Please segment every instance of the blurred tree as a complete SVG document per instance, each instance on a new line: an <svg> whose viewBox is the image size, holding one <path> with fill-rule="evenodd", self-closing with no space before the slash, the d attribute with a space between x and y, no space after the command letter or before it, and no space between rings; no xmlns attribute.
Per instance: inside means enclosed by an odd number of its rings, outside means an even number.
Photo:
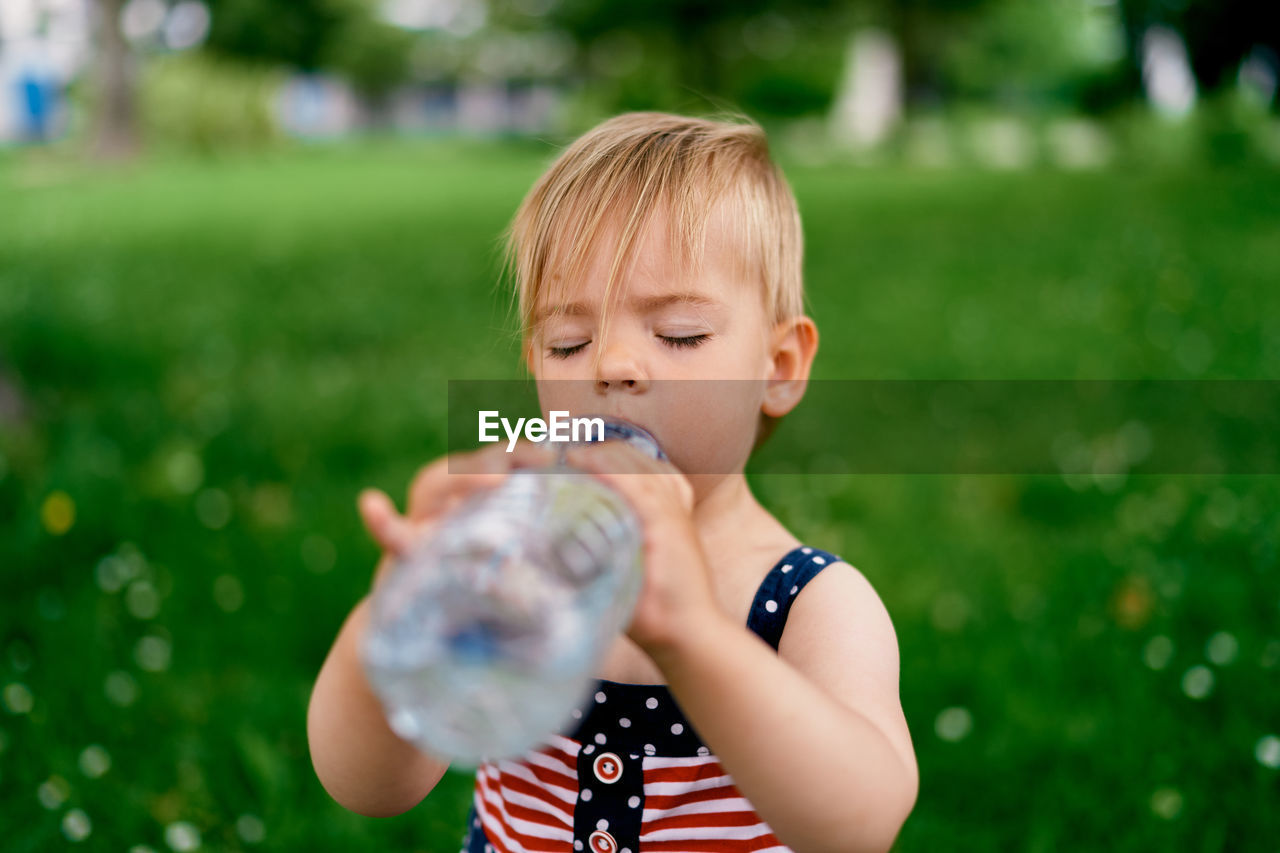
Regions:
<svg viewBox="0 0 1280 853"><path fill-rule="evenodd" d="M110 160L128 159L136 153L138 146L138 126L135 72L132 55L120 27L121 14L127 0L97 0L93 8L97 74L95 90L93 94L92 149L95 156Z"/></svg>
<svg viewBox="0 0 1280 853"><path fill-rule="evenodd" d="M962 23L976 15L990 5L991 0L874 0L874 16L883 21L896 38L902 55L903 81L907 102L933 102L941 99L949 91L949 83L945 72L944 59L948 46L958 35Z"/></svg>
<svg viewBox="0 0 1280 853"><path fill-rule="evenodd" d="M345 75L362 94L376 101L408 77L413 36L379 18L376 0L208 0L213 18L207 49L224 56L286 65L306 71L330 69Z"/></svg>
<svg viewBox="0 0 1280 853"><path fill-rule="evenodd" d="M726 86L723 38L726 31L740 32L744 23L767 14L791 19L837 13L848 7L850 0L654 0L642 3L617 3L606 0L563 0L548 13L548 22L571 34L582 46L603 45L605 50L622 33L644 45L649 56L662 58L672 69L672 81L678 89L714 98L722 96Z"/></svg>
<svg viewBox="0 0 1280 853"><path fill-rule="evenodd" d="M406 31L388 24L370 15L356 15L349 20L337 36L330 40L321 57L322 66L342 74L368 100L375 111L381 110L389 93L411 76L411 58L415 37Z"/></svg>
<svg viewBox="0 0 1280 853"><path fill-rule="evenodd" d="M946 63L949 48L962 37L963 25L983 15L997 0L663 0L623 4L599 0L562 0L547 15L549 22L571 34L584 48L582 62L602 52L611 60L628 41L642 44L647 74L664 70L683 95L691 92L716 99L730 96L777 114L813 113L829 105L849 38L858 26L876 26L891 31L901 50L907 100L930 102L944 97L952 88ZM786 22L800 49L782 61L744 61L725 45L742 44L745 31L768 19Z"/></svg>
<svg viewBox="0 0 1280 853"><path fill-rule="evenodd" d="M341 38L344 28L351 25L353 17L369 10L360 0L207 0L211 14L211 27L206 47L213 52L233 57L287 65L306 70L318 70L335 40Z"/></svg>
<svg viewBox="0 0 1280 853"><path fill-rule="evenodd" d="M1012 0L990 0L980 12L958 22L940 59L940 70L952 97L977 100L993 100L1015 108L1083 107L1087 112L1099 112L1115 103L1125 69L1125 35L1116 7L1079 0L1057 0L1035 4Z"/></svg>
<svg viewBox="0 0 1280 853"><path fill-rule="evenodd" d="M261 65L293 67L307 72L327 68L342 74L376 107L393 87L408 78L413 37L379 18L377 0L204 0L210 11L210 29L204 48L217 56ZM97 63L93 149L100 158L124 159L136 153L140 139L135 53L119 26L128 0L94 0Z"/></svg>
<svg viewBox="0 0 1280 853"><path fill-rule="evenodd" d="M1280 56L1280 4L1271 0L1133 0L1119 0L1122 9L1130 60L1128 78L1130 90L1135 95L1141 91L1142 45L1147 29L1155 25L1169 26L1180 33L1186 44L1193 72L1200 87L1209 92L1234 83L1236 71L1246 56L1258 45Z"/></svg>

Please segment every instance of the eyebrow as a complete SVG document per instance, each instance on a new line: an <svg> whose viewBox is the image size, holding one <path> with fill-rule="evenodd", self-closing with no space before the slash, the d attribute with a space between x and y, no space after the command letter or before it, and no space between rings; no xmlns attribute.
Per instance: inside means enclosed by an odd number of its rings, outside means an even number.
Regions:
<svg viewBox="0 0 1280 853"><path fill-rule="evenodd" d="M702 308L715 308L721 305L719 301L695 292L674 292L665 294L634 298L629 301L632 308L644 313L650 313L673 304L682 304ZM540 325L552 316L588 316L593 312L587 304L580 302L572 302L565 304L542 309L535 313L534 322L535 326Z"/></svg>

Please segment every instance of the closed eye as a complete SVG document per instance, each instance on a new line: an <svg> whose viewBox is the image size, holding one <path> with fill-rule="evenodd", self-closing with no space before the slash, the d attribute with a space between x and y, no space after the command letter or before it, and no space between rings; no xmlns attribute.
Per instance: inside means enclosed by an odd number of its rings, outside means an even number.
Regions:
<svg viewBox="0 0 1280 853"><path fill-rule="evenodd" d="M691 348L699 346L709 338L709 334L704 333L695 335L682 337L677 337L660 335L658 336L664 343L673 348Z"/></svg>
<svg viewBox="0 0 1280 853"><path fill-rule="evenodd" d="M707 333L688 336L672 336L660 335L656 336L666 345L674 349L694 348L702 344L711 336ZM591 341L586 341L574 345L548 348L548 354L550 358L565 359L570 358L585 348Z"/></svg>
<svg viewBox="0 0 1280 853"><path fill-rule="evenodd" d="M559 347L548 347L548 355L553 358L566 359L580 351L590 342L586 341L581 343L569 346Z"/></svg>

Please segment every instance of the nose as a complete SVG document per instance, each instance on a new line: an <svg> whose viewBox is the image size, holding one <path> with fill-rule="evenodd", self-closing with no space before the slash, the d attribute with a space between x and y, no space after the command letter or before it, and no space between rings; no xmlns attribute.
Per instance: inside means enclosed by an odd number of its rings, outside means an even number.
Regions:
<svg viewBox="0 0 1280 853"><path fill-rule="evenodd" d="M628 345L621 335L613 334L600 349L595 369L595 389L597 393L604 394L610 392L641 393L649 388L649 377L634 347Z"/></svg>

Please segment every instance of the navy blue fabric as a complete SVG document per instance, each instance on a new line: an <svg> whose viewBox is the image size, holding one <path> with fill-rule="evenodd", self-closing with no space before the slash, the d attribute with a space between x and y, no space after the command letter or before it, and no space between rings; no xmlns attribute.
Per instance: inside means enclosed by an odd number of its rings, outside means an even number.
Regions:
<svg viewBox="0 0 1280 853"><path fill-rule="evenodd" d="M643 759L647 756L680 757L706 756L710 754L665 685L621 683L601 679L582 708L574 712L575 726L565 735L582 744L578 760L579 791L590 789L589 799L579 799L574 805L574 837L586 852L590 834L601 824L607 825L619 848L638 852L643 806ZM776 563L757 590L746 626L777 650L791 606L800 591L827 566L841 559L829 552L803 545L792 550ZM464 853L486 853L487 842L473 806L468 818L468 833L463 848ZM597 758L611 752L622 764L621 778L615 783L601 784L594 769Z"/></svg>
<svg viewBox="0 0 1280 853"><path fill-rule="evenodd" d="M687 757L707 754L701 740L692 729L666 685L623 683L601 680L583 708L574 712L576 720L581 714L581 722L566 736L583 744L586 752L594 744L610 750L648 756Z"/></svg>
<svg viewBox="0 0 1280 853"><path fill-rule="evenodd" d="M811 547L805 546L792 550L774 568L765 579L758 590L748 617L748 627L776 650L779 644L791 606L799 592L828 565L841 561L837 555Z"/></svg>
<svg viewBox="0 0 1280 853"><path fill-rule="evenodd" d="M491 853L492 847L487 850L488 842L479 820L476 809L473 803L468 813L466 821L467 831L460 853Z"/></svg>
<svg viewBox="0 0 1280 853"><path fill-rule="evenodd" d="M611 835L616 843L616 850L639 851L644 801L643 759L639 755L604 752L605 747L588 752L588 745L584 745L577 759L579 797L573 808L573 835L576 842L581 841L583 853L597 853L590 844L590 838L597 829L603 829ZM600 761L620 762L622 768L615 782L605 783L596 770Z"/></svg>

